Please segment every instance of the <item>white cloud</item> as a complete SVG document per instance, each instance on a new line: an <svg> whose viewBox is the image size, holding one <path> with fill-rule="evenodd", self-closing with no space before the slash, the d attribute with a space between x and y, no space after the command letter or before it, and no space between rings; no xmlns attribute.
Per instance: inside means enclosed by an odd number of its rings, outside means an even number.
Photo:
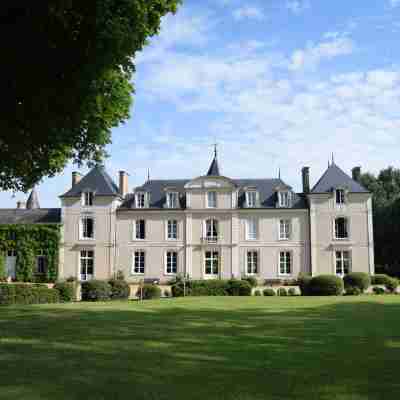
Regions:
<svg viewBox="0 0 400 400"><path fill-rule="evenodd" d="M292 13L297 15L301 13L306 10L311 8L309 1L305 0L287 0L286 4L286 8Z"/></svg>
<svg viewBox="0 0 400 400"><path fill-rule="evenodd" d="M263 11L259 8L254 6L244 6L242 7L237 9L233 11L233 14L232 14L235 19L239 21L245 19L252 19L260 21L265 19L265 15Z"/></svg>
<svg viewBox="0 0 400 400"><path fill-rule="evenodd" d="M311 69L315 68L319 63L325 59L329 60L338 56L347 55L352 53L354 49L354 44L352 39L340 37L330 41L326 41L316 45L310 44L304 49L295 50L292 55L289 65L289 70L295 71L308 68Z"/></svg>

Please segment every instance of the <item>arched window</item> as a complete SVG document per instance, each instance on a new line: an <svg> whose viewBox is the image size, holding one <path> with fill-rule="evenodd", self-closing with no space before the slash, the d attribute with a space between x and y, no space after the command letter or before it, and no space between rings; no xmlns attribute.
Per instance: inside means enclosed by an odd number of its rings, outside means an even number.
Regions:
<svg viewBox="0 0 400 400"><path fill-rule="evenodd" d="M347 218L341 217L335 219L335 238L338 239L347 239L348 237L348 222Z"/></svg>
<svg viewBox="0 0 400 400"><path fill-rule="evenodd" d="M213 241L213 242L217 241L218 237L218 221L214 219L207 219L205 222L205 239L208 241Z"/></svg>

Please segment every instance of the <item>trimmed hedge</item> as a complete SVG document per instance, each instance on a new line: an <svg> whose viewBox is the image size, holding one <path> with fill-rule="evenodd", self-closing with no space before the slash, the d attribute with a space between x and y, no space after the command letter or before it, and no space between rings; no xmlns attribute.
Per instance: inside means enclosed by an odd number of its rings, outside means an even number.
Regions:
<svg viewBox="0 0 400 400"><path fill-rule="evenodd" d="M82 282L81 287L82 301L105 301L110 300L111 296L111 287L109 283L105 281L95 280L88 281Z"/></svg>
<svg viewBox="0 0 400 400"><path fill-rule="evenodd" d="M288 293L286 289L282 287L280 288L278 288L277 292L278 296L288 296Z"/></svg>
<svg viewBox="0 0 400 400"><path fill-rule="evenodd" d="M374 285L386 285L386 284L391 278L391 277L385 274L377 274L371 276L371 284Z"/></svg>
<svg viewBox="0 0 400 400"><path fill-rule="evenodd" d="M289 288L288 291L288 296L297 296L297 294L295 288Z"/></svg>
<svg viewBox="0 0 400 400"><path fill-rule="evenodd" d="M262 294L260 290L255 290L253 295L259 297L257 296L262 296Z"/></svg>
<svg viewBox="0 0 400 400"><path fill-rule="evenodd" d="M351 287L352 289L357 288L362 293L366 290L368 289L371 284L371 280L369 275L367 273L361 272L352 272L344 276L343 280L344 282L344 286L347 292Z"/></svg>
<svg viewBox="0 0 400 400"><path fill-rule="evenodd" d="M263 290L263 292L264 296L269 296L267 297L276 296L276 292L271 288L267 288Z"/></svg>
<svg viewBox="0 0 400 400"><path fill-rule="evenodd" d="M243 281L247 281L250 285L253 288L257 287L258 283L257 279L253 276L246 276L242 278Z"/></svg>
<svg viewBox="0 0 400 400"><path fill-rule="evenodd" d="M140 287L139 288L136 295L140 298L142 294L142 299L148 300L151 299L159 299L161 296L161 291L160 287L154 284L144 284L142 288L142 291Z"/></svg>
<svg viewBox="0 0 400 400"><path fill-rule="evenodd" d="M60 300L59 296L59 292L55 289L50 289L45 285L14 284L10 284L2 283L0 286L0 304L6 305L19 304L37 304L58 303Z"/></svg>
<svg viewBox="0 0 400 400"><path fill-rule="evenodd" d="M311 295L310 286L310 282L312 278L310 275L308 275L300 274L297 280L297 283L299 287L301 295L303 296L307 296Z"/></svg>
<svg viewBox="0 0 400 400"><path fill-rule="evenodd" d="M373 289L372 288L374 294L379 295L385 294L385 289L381 287L377 286L374 286Z"/></svg>
<svg viewBox="0 0 400 400"><path fill-rule="evenodd" d="M363 293L361 289L358 287L354 286L348 286L345 290L345 295L348 296L350 295L355 296L359 295Z"/></svg>
<svg viewBox="0 0 400 400"><path fill-rule="evenodd" d="M227 282L228 287L227 292L228 290L228 295L233 296L251 296L252 288L251 284L246 280L240 280L232 279Z"/></svg>
<svg viewBox="0 0 400 400"><path fill-rule="evenodd" d="M59 293L60 301L63 302L71 302L75 300L75 284L71 282L58 282L54 285L54 289L56 289Z"/></svg>
<svg viewBox="0 0 400 400"><path fill-rule="evenodd" d="M385 286L387 290L391 293L395 293L399 284L399 280L396 278L394 278L390 277L386 283Z"/></svg>
<svg viewBox="0 0 400 400"><path fill-rule="evenodd" d="M128 299L130 294L130 288L127 282L123 280L117 279L113 279L108 282L111 288L111 294L110 296L112 300L124 299Z"/></svg>
<svg viewBox="0 0 400 400"><path fill-rule="evenodd" d="M334 275L320 275L312 278L308 286L311 295L318 296L335 296L343 294L344 286L343 280L339 277Z"/></svg>

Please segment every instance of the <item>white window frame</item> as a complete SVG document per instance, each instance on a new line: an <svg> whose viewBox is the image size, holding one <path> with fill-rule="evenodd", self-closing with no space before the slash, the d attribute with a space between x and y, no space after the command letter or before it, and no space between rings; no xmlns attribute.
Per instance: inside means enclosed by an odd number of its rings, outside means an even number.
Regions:
<svg viewBox="0 0 400 400"><path fill-rule="evenodd" d="M258 240L258 222L256 218L247 218L245 222L245 234L246 240L251 241ZM251 232L250 225L253 224L254 230L254 232Z"/></svg>
<svg viewBox="0 0 400 400"><path fill-rule="evenodd" d="M220 251L216 249L207 249L205 250L204 251L204 255L203 272L205 277L218 277L220 273L221 267L220 259L221 259L220 255ZM211 273L207 273L206 270L207 260L210 260L211 264ZM217 271L215 274L215 268L214 263L216 259L217 265ZM211 257L207 259L207 253L211 253ZM217 254L216 258L215 254Z"/></svg>
<svg viewBox="0 0 400 400"><path fill-rule="evenodd" d="M141 249L135 249L132 254L132 258L131 275L138 275L142 276L145 274L146 266L146 254L145 250ZM136 253L139 253L139 260L138 271L136 271ZM143 261L141 266L141 256L143 256Z"/></svg>
<svg viewBox="0 0 400 400"><path fill-rule="evenodd" d="M292 231L292 223L291 219L280 218L278 222L278 226L279 238L280 241L286 241L291 239Z"/></svg>
<svg viewBox="0 0 400 400"><path fill-rule="evenodd" d="M257 204L257 191L253 190L250 190L246 191L246 204L247 208L256 208Z"/></svg>
<svg viewBox="0 0 400 400"><path fill-rule="evenodd" d="M336 216L333 220L333 234L334 240L343 241L349 240L350 238L350 220L348 217L339 215L341 216ZM347 237L338 237L337 234L336 225L336 221L339 219L344 219L346 222Z"/></svg>
<svg viewBox="0 0 400 400"><path fill-rule="evenodd" d="M38 252L37 256L36 254L36 273L39 274L45 274L47 269L47 257L43 249L41 249ZM39 260L43 260L44 271L43 272L39 272Z"/></svg>
<svg viewBox="0 0 400 400"><path fill-rule="evenodd" d="M336 205L339 206L346 204L346 193L345 189L341 188L336 188L334 194L335 198L334 200ZM339 198L339 203L338 201Z"/></svg>
<svg viewBox="0 0 400 400"><path fill-rule="evenodd" d="M136 192L135 195L135 207L139 209L147 207L146 206L146 197L145 192Z"/></svg>
<svg viewBox="0 0 400 400"><path fill-rule="evenodd" d="M176 275L178 272L178 268L179 258L178 251L174 249L170 249L165 252L164 261L165 265L164 274L167 275ZM175 254L176 259L175 266L175 272L168 272L169 262L168 255L170 254ZM171 267L173 266L172 264Z"/></svg>
<svg viewBox="0 0 400 400"><path fill-rule="evenodd" d="M95 254L93 249L81 249L79 255L79 273L80 281L88 281L93 279L94 278L95 268ZM92 260L92 274L88 274L88 264L89 260ZM84 268L85 272L85 273L82 274L82 260L86 260ZM85 251L86 255L82 257L82 255ZM90 258L89 253L93 253L91 257Z"/></svg>
<svg viewBox="0 0 400 400"><path fill-rule="evenodd" d="M253 249L247 249L245 253L245 275L248 276L254 276L259 274L260 272L260 254L259 250ZM254 271L254 253L256 256L255 273ZM252 272L249 272L249 261L250 261L251 268ZM251 260L249 260L249 255L249 254L253 254L253 256Z"/></svg>
<svg viewBox="0 0 400 400"><path fill-rule="evenodd" d="M93 215L83 215L80 217L79 224L79 239L82 240L91 240L89 241L95 240L95 219ZM92 220L93 228L93 233L92 237L84 236L85 231L84 226L84 220L88 220L86 219L90 219Z"/></svg>
<svg viewBox="0 0 400 400"><path fill-rule="evenodd" d="M168 219L166 222L166 226L165 230L166 240L178 240L178 225L179 227L178 220L176 219ZM175 225L175 237L171 236L170 237L170 233L173 233L174 231L172 227ZM171 229L170 231L170 227L171 225Z"/></svg>
<svg viewBox="0 0 400 400"><path fill-rule="evenodd" d="M293 274L293 252L290 250L285 249L281 249L278 253L278 275L281 276L292 276ZM281 272L281 254L284 254L285 256L285 272ZM289 253L290 267L290 272L287 272L287 256Z"/></svg>
<svg viewBox="0 0 400 400"><path fill-rule="evenodd" d="M278 194L278 204L280 208L290 208L291 206L292 200L292 196L290 191L279 191Z"/></svg>
<svg viewBox="0 0 400 400"><path fill-rule="evenodd" d="M348 269L347 273L350 273L352 268L352 253L350 249L335 249L334 252L334 271L335 275L342 277L346 275L344 265L345 267L345 262L347 259L348 265ZM338 273L338 269L337 266L338 260L340 263L340 273ZM346 252L348 256L348 258L344 257ZM337 257L339 252L340 254L340 258Z"/></svg>
<svg viewBox="0 0 400 400"><path fill-rule="evenodd" d="M171 191L169 193L168 191L166 195L167 201L167 208L171 208L174 209L179 208L179 192ZM172 199L174 199L174 202L171 202Z"/></svg>
<svg viewBox="0 0 400 400"><path fill-rule="evenodd" d="M133 240L136 241L142 241L146 240L147 232L147 224L145 219L144 218L140 218L133 221ZM144 221L144 237L142 238L137 237L139 232L137 228L138 224L140 224L141 221Z"/></svg>
<svg viewBox="0 0 400 400"><path fill-rule="evenodd" d="M211 242L217 242L219 238L219 222L217 219L213 218L208 218L204 221L203 226L203 237L206 241ZM208 232L208 225L207 227L209 220L210 222L210 228L211 234L209 237ZM213 233L217 233L214 236Z"/></svg>
<svg viewBox="0 0 400 400"><path fill-rule="evenodd" d="M215 191L207 191L206 196L206 207L209 208L217 208L217 192ZM211 200L213 201L210 201Z"/></svg>
<svg viewBox="0 0 400 400"><path fill-rule="evenodd" d="M82 199L81 197L82 206L86 207L90 207L93 206L94 200L94 192L92 191L85 191L83 192L82 193Z"/></svg>

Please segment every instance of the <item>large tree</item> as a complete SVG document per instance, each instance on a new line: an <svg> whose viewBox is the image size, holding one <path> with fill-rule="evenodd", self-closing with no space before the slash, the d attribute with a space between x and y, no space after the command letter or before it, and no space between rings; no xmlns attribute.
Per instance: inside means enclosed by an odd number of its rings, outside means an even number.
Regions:
<svg viewBox="0 0 400 400"><path fill-rule="evenodd" d="M162 16L170 12L175 12L180 0L2 0L0 7L0 33L2 40L0 69L2 73L0 124L0 189L27 190L45 176L52 176L61 171L70 159L79 164L86 162L100 162L105 155L105 147L111 140L111 129L128 118L133 94L132 76L135 70L134 59L135 53L143 48L148 38L158 33Z"/></svg>
<svg viewBox="0 0 400 400"><path fill-rule="evenodd" d="M389 167L379 172L378 176L368 173L361 175L361 183L369 190L373 193L374 234L375 250L375 263L377 267L377 272L386 272L392 275L400 276L400 248L399 244L400 232L400 170Z"/></svg>

